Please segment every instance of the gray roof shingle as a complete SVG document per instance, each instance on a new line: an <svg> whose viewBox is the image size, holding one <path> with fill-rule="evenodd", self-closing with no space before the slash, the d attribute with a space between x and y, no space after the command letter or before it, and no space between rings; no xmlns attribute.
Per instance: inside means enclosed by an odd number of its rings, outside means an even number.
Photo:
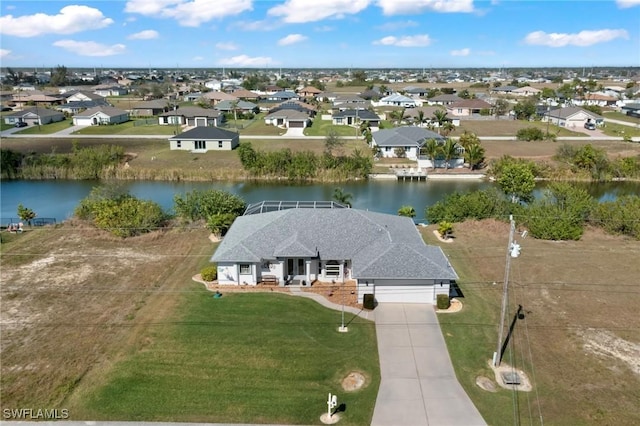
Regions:
<svg viewBox="0 0 640 426"><path fill-rule="evenodd" d="M385 129L372 133L373 139L377 145L382 147L387 146L422 146L427 140L432 139L439 141L444 139L441 135L426 129L414 126L404 126L390 129Z"/></svg>
<svg viewBox="0 0 640 426"><path fill-rule="evenodd" d="M219 140L231 140L238 136L238 133L218 128L219 127L199 126L192 129L169 138L169 140L187 140L191 139L204 140L210 139Z"/></svg>
<svg viewBox="0 0 640 426"><path fill-rule="evenodd" d="M284 257L318 257L323 260L351 260L353 276L359 279L391 278L396 279L457 279L457 275L439 247L425 245L413 222L410 218L353 209L315 209L295 208L284 210L238 217L212 257L213 262L258 262Z"/></svg>

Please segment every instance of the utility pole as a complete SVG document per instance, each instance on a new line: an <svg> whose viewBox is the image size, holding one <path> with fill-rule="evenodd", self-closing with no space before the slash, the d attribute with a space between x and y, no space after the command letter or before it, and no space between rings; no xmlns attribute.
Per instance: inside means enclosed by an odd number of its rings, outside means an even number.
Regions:
<svg viewBox="0 0 640 426"><path fill-rule="evenodd" d="M515 222L512 215L510 215L510 225L509 240L507 248L505 272L501 310L501 316L499 328L499 332L497 345L497 349L493 356L493 366L497 368L500 364L502 356L502 344L504 329L504 324L508 300L508 284L510 268L510 262L512 257L516 257L519 252L519 245L516 251L513 241L515 230Z"/></svg>

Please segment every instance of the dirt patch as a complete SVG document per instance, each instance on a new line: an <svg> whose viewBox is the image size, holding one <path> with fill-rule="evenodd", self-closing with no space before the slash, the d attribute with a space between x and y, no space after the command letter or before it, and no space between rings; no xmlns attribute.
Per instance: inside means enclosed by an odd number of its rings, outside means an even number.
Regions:
<svg viewBox="0 0 640 426"><path fill-rule="evenodd" d="M478 376L475 382L477 386L486 391L491 392L497 392L497 390L496 383L492 380L486 377L482 376Z"/></svg>
<svg viewBox="0 0 640 426"><path fill-rule="evenodd" d="M366 379L364 375L359 372L350 372L342 381L342 388L346 391L356 391L362 388L366 385Z"/></svg>
<svg viewBox="0 0 640 426"><path fill-rule="evenodd" d="M495 382L501 387L507 389L528 392L532 390L532 385L526 373L521 369L510 366L503 362L498 367L494 367L490 360L490 365L494 372L495 376ZM510 383L505 381L505 375L517 375L520 383Z"/></svg>
<svg viewBox="0 0 640 426"><path fill-rule="evenodd" d="M588 329L577 333L585 342L583 346L587 352L608 358L612 358L621 361L629 367L633 373L640 376L640 344L633 343L616 336L611 332L604 330Z"/></svg>

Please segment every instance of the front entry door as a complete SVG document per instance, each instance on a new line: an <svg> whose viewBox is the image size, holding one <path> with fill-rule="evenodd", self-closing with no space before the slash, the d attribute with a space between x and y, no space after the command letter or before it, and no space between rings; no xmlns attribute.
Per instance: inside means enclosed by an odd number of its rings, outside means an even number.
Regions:
<svg viewBox="0 0 640 426"><path fill-rule="evenodd" d="M287 261L287 275L293 276L298 275L306 275L306 261L302 258L294 259L290 257Z"/></svg>

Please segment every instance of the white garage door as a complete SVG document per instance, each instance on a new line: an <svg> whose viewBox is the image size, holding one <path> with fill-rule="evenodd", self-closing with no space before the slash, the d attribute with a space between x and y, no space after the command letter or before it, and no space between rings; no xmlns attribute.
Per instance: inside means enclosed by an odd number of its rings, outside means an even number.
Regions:
<svg viewBox="0 0 640 426"><path fill-rule="evenodd" d="M428 286L417 285L413 286L404 286L382 285L376 284L375 289L375 298L378 303L424 303L433 304L434 296L433 297L434 287L430 285Z"/></svg>

